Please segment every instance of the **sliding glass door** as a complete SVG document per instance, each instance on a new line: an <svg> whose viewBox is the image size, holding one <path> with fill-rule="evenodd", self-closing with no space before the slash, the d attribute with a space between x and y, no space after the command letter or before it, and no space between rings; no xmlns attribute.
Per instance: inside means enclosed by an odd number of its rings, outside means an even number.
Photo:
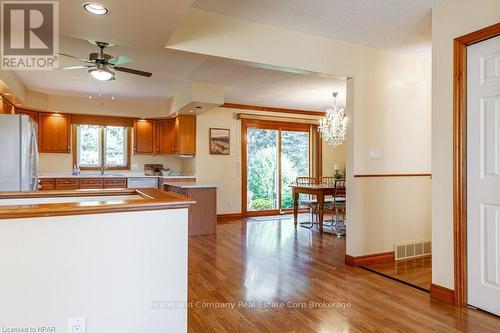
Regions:
<svg viewBox="0 0 500 333"><path fill-rule="evenodd" d="M310 152L309 125L305 124L250 120L242 120L243 195L243 210L250 215L268 214L277 214L282 210L293 208L293 200L290 185L294 184L297 176L310 176L310 163L309 158Z"/></svg>
<svg viewBox="0 0 500 333"><path fill-rule="evenodd" d="M309 132L289 131L282 130L281 133L281 209L293 209L293 199L292 192L290 185L295 184L297 176L309 176Z"/></svg>
<svg viewBox="0 0 500 333"><path fill-rule="evenodd" d="M275 210L279 209L278 192L278 187L279 175L278 171L279 151L279 131L270 129L248 128L247 135L247 187L248 199L247 210L250 211Z"/></svg>

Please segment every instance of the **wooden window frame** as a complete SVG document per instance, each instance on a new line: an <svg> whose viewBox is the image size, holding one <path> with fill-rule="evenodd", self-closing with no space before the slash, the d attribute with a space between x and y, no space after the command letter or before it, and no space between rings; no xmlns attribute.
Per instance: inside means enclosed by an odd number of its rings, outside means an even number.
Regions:
<svg viewBox="0 0 500 333"><path fill-rule="evenodd" d="M484 41L488 39L500 36L500 23L493 25L457 38L454 41L454 49L453 68L454 72L453 81L453 224L454 254L454 304L462 307L467 305L467 74L467 47L474 44Z"/></svg>
<svg viewBox="0 0 500 333"><path fill-rule="evenodd" d="M100 126L101 130L100 132L101 156L101 166L97 167L80 167L81 170L101 170L101 167L104 165L105 170L130 170L131 148L131 128L126 126L120 126L126 128L127 145L127 163L125 166L107 167L104 164L106 159L104 158L105 152L104 140L105 130L105 125L94 125L96 126ZM78 149L77 126L84 124L73 124L72 132L72 136L73 140L72 144L74 148L73 151L73 165L76 165L78 162Z"/></svg>
<svg viewBox="0 0 500 333"><path fill-rule="evenodd" d="M259 216L278 215L282 212L292 211L292 209L282 209L280 208L271 210L259 211L247 211L247 191L248 187L247 180L247 132L248 128L278 130L279 133L278 138L278 175L279 179L278 186L279 207L281 207L281 192L282 188L281 181L281 156L282 152L281 145L281 130L307 132L309 135L309 152L308 156L309 160L309 174L313 172L312 168L311 153L312 146L311 145L311 125L306 123L283 122L267 120L247 119L241 119L241 150L242 172L241 176L242 184L242 199L241 204L243 216Z"/></svg>

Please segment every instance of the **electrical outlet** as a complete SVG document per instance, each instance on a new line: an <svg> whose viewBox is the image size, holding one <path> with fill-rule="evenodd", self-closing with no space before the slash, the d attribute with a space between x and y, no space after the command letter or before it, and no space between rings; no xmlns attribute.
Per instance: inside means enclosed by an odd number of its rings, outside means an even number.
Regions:
<svg viewBox="0 0 500 333"><path fill-rule="evenodd" d="M68 333L85 333L86 331L86 321L85 317L82 317L78 318L73 318L68 320Z"/></svg>

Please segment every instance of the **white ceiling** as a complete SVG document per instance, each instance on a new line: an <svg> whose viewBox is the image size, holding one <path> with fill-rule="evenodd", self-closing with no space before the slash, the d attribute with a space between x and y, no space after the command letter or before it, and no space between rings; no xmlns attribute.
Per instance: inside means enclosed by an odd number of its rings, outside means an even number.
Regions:
<svg viewBox="0 0 500 333"><path fill-rule="evenodd" d="M119 45L157 49L162 49L175 29L191 7L193 0L149 0L145 1L123 0L97 0L111 10L109 15L101 16L93 15L84 11L81 5L87 0L65 0L59 1L60 21L60 35L89 40L104 40Z"/></svg>
<svg viewBox="0 0 500 333"><path fill-rule="evenodd" d="M58 95L95 96L100 93L104 96L113 96L117 98L170 98L190 82L203 82L225 86L226 91L225 102L310 110L323 110L331 104L331 94L333 90L339 91L345 97L345 82L343 78L319 75L310 73L293 73L276 69L259 68L251 64L163 49L157 50L126 47L117 45L105 50L112 56L127 55L135 61L124 66L154 73L150 79L121 72L116 72L116 81L100 82L92 79L86 70L18 71L17 74L23 83L30 89L45 93ZM64 37L60 41L60 51L79 57L87 58L89 53L95 52L96 47L84 40ZM78 60L61 56L60 67L81 65Z"/></svg>
<svg viewBox="0 0 500 333"><path fill-rule="evenodd" d="M430 49L431 23L431 8L443 0L296 0L195 0L193 7L243 19L262 23L324 37L347 41L372 47L393 50L418 53L428 53Z"/></svg>

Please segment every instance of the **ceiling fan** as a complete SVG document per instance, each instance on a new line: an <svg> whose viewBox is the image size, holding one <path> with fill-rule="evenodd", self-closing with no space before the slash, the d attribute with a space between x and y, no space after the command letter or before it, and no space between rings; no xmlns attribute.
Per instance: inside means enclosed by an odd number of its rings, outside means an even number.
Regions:
<svg viewBox="0 0 500 333"><path fill-rule="evenodd" d="M126 56L111 57L113 56L104 53L104 49L110 45L108 42L90 41L89 42L99 47L99 52L94 53L90 53L88 59L78 57L64 53L59 53L59 55L81 60L85 65L68 67L62 68L62 70L87 69L91 76L100 81L107 81L115 79L115 74L112 70L120 71L146 77L151 77L152 73L129 68L127 67L122 67L123 64L131 63L133 60Z"/></svg>

